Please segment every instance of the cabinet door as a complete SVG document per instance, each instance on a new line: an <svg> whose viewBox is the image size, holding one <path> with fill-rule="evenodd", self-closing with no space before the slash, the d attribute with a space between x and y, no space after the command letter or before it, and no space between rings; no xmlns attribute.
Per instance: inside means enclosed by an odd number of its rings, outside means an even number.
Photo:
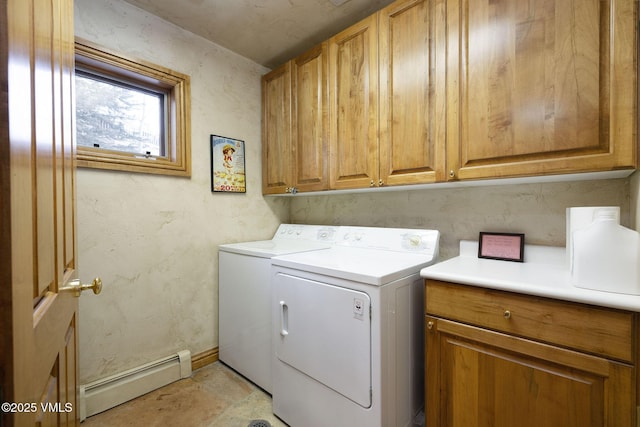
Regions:
<svg viewBox="0 0 640 427"><path fill-rule="evenodd" d="M445 180L445 154L444 61L437 60L438 55L444 55L444 1L432 2L424 0L399 0L379 12L380 92L380 142L380 185L394 185L424 183Z"/></svg>
<svg viewBox="0 0 640 427"><path fill-rule="evenodd" d="M294 187L300 191L316 191L328 189L328 60L327 43L325 42L302 55L292 61L292 132L294 157Z"/></svg>
<svg viewBox="0 0 640 427"><path fill-rule="evenodd" d="M426 341L426 395L425 410L427 427L513 427L573 427L632 426L635 419L635 403L634 370L632 366L471 326L427 316Z"/></svg>
<svg viewBox="0 0 640 427"><path fill-rule="evenodd" d="M285 193L292 185L292 167L293 161L291 141L291 62L287 63L265 75L262 79L262 108L263 112L262 123L262 182L263 194L278 194Z"/></svg>
<svg viewBox="0 0 640 427"><path fill-rule="evenodd" d="M377 185L378 179L378 70L377 15L376 13L333 37L329 41L330 89L330 187L334 189L359 188Z"/></svg>
<svg viewBox="0 0 640 427"><path fill-rule="evenodd" d="M636 91L636 42L637 0L560 0L538 1L504 0L448 0L447 5L447 93L448 107L447 157L451 178L465 179L596 171L635 167Z"/></svg>

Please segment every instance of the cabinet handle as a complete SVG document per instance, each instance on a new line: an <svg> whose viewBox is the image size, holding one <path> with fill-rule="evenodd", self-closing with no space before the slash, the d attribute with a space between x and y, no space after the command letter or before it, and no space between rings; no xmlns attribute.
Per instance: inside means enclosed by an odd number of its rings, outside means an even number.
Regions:
<svg viewBox="0 0 640 427"><path fill-rule="evenodd" d="M379 179L379 186L383 186L384 184L383 180L381 179Z"/></svg>
<svg viewBox="0 0 640 427"><path fill-rule="evenodd" d="M374 187L374 185L375 185L373 180L371 180L370 183L370 187Z"/></svg>
<svg viewBox="0 0 640 427"><path fill-rule="evenodd" d="M504 318L506 319L510 319L511 317L511 312L509 310L505 310L503 314Z"/></svg>
<svg viewBox="0 0 640 427"><path fill-rule="evenodd" d="M428 321L427 324L427 329L429 329L429 330L433 329L434 323L433 321Z"/></svg>
<svg viewBox="0 0 640 427"><path fill-rule="evenodd" d="M454 178L455 176L455 172L453 169L449 171L449 176L450 178Z"/></svg>

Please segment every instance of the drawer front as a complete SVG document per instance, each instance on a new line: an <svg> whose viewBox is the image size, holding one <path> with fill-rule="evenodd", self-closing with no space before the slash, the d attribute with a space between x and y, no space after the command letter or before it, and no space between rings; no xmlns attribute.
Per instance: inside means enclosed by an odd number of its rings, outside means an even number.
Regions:
<svg viewBox="0 0 640 427"><path fill-rule="evenodd" d="M599 307L477 287L430 280L426 280L426 314L537 340L600 355L627 362L633 362L633 339L634 313Z"/></svg>

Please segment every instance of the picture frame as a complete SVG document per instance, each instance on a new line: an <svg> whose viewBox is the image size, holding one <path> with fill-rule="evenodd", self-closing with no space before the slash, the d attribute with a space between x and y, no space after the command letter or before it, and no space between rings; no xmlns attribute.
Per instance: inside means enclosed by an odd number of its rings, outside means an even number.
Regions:
<svg viewBox="0 0 640 427"><path fill-rule="evenodd" d="M524 262L524 243L525 235L521 233L507 233L485 232L479 232L478 258L484 258L498 260L518 262Z"/></svg>
<svg viewBox="0 0 640 427"><path fill-rule="evenodd" d="M237 193L246 193L245 149L244 145L244 141L217 135L211 135L210 140L211 164L211 192Z"/></svg>

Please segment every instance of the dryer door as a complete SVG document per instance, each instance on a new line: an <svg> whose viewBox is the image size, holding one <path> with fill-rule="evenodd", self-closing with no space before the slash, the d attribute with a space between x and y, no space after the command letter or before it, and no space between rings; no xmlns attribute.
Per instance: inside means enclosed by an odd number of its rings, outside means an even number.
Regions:
<svg viewBox="0 0 640 427"><path fill-rule="evenodd" d="M365 408L371 407L371 335L370 298L366 293L278 272L274 285L274 327L278 328L278 339L274 341L277 360L287 364Z"/></svg>

